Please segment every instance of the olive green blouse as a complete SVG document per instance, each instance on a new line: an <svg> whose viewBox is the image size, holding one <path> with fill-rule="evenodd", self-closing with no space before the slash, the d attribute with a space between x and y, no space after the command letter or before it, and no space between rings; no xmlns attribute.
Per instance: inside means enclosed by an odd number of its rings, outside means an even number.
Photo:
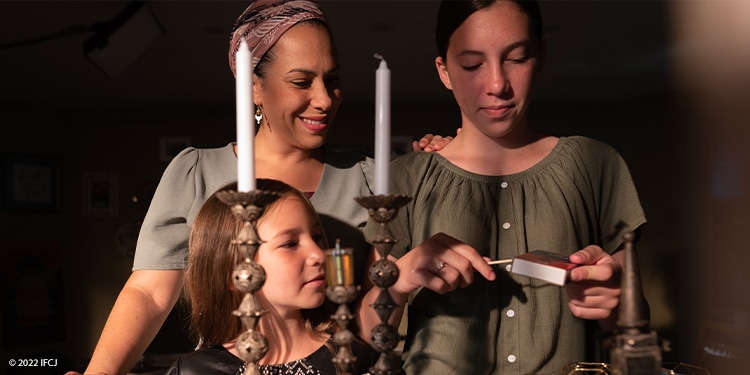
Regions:
<svg viewBox="0 0 750 375"><path fill-rule="evenodd" d="M615 149L601 142L585 137L562 137L548 156L526 171L505 176L489 176L470 173L454 165L437 153L411 153L395 160L391 166L391 192L413 197L389 226L397 242L391 254L399 257L435 233L444 232L473 246L481 255L496 259L505 259L537 249L542 249L568 255L590 244L598 244L611 254L618 246L621 240L606 238L620 220L634 230L646 222L628 167ZM459 374L557 374L565 363L588 360L599 339L589 332L591 324L573 316L567 305L568 299L564 288L507 272L505 266L496 266L497 279L491 283L478 275L470 286L441 295L424 288L408 299L408 331L403 356L406 374L454 375ZM365 230L366 238L372 238L374 226L371 220Z"/></svg>

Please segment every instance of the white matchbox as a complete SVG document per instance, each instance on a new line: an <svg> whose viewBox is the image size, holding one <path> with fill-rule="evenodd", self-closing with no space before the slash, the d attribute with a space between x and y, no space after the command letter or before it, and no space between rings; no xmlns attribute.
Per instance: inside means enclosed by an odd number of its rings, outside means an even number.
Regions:
<svg viewBox="0 0 750 375"><path fill-rule="evenodd" d="M537 250L520 255L513 258L511 266L511 272L515 274L538 279L555 285L564 286L568 279L568 274L571 269L576 267L578 264L571 263L568 257L563 255L543 250Z"/></svg>

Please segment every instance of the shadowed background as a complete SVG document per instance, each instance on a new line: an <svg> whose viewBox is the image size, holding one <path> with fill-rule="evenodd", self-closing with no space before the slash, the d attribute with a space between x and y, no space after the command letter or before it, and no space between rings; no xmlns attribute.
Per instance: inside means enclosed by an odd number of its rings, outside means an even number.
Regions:
<svg viewBox="0 0 750 375"><path fill-rule="evenodd" d="M117 294L130 273L132 242L155 186L173 151L163 154L168 145L220 147L234 139L234 81L226 62L230 26L248 3L241 1L146 1L142 16L156 20L159 31L136 56L124 54L118 60L132 59L115 78L107 75L84 54L84 44L132 3L120 1L1 1L0 8L0 108L4 132L0 144L5 160L20 155L54 161L59 168L59 209L38 211L2 205L0 251L3 257L2 350L6 357L48 355L80 368L90 355ZM747 330L749 294L744 232L748 222L746 175L749 167L746 155L750 53L746 41L748 6L742 0L690 1L542 1L549 51L533 105L533 123L558 135L583 134L611 143L628 162L649 220L638 248L646 295L651 303L653 328L673 345L664 359L692 363L702 361L704 322L718 322L731 328L719 341L737 353L747 353L747 342L736 334ZM320 2L330 19L340 55L345 98L328 139L332 146L373 150L375 52L384 56L393 72L392 135L410 140L428 132L453 135L459 123L458 108L435 74L433 30L437 1L333 1ZM17 289L26 254L42 254L42 278L52 296L18 311ZM177 308L147 352L157 354L188 350L181 308ZM106 202L101 210L91 207L91 179L104 181ZM103 48L108 51L137 42L138 32ZM18 321L19 311L41 311L35 320ZM4 174L3 189L8 190L8 177Z"/></svg>

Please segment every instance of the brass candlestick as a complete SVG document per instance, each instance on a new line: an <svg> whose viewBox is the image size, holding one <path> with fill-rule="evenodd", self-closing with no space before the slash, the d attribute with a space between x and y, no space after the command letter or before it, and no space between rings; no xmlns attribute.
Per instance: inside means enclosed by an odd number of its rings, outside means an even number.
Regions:
<svg viewBox="0 0 750 375"><path fill-rule="evenodd" d="M326 277L327 285L326 292L328 299L340 306L332 317L341 329L333 335L333 339L339 349L332 361L337 366L339 375L350 375L349 367L356 359L351 350L351 343L354 339L354 334L348 328L348 324L353 318L347 304L353 301L359 292L360 287L354 284L354 273L353 252L352 248L341 248L337 238L335 248L326 250Z"/></svg>
<svg viewBox="0 0 750 375"><path fill-rule="evenodd" d="M410 201L412 197L392 195L386 195L364 196L355 198L357 202L368 210L369 216L379 224L378 230L371 242L381 257L371 267L369 271L369 277L373 284L381 289L380 294L372 305L382 322L372 329L371 340L373 348L381 353L376 363L369 371L374 375L390 375L403 374L401 357L393 352L399 342L400 338L397 327L390 326L387 322L393 311L398 305L393 301L387 289L396 282L399 276L399 272L396 264L387 258L396 242L388 228L388 223L394 219L399 209Z"/></svg>
<svg viewBox="0 0 750 375"><path fill-rule="evenodd" d="M258 236L256 224L265 207L280 197L279 192L254 190L249 192L227 191L216 192L218 198L224 203L230 206L234 215L243 221L243 225L232 244L236 245L243 259L235 268L232 274L233 283L237 290L245 294L238 309L233 312L241 321L245 330L238 338L236 345L240 356L246 363L244 375L259 375L258 362L266 353L268 349L268 342L266 338L258 329L258 324L261 316L267 312L261 305L254 293L262 287L266 279L265 269L254 260L258 248L263 241Z"/></svg>

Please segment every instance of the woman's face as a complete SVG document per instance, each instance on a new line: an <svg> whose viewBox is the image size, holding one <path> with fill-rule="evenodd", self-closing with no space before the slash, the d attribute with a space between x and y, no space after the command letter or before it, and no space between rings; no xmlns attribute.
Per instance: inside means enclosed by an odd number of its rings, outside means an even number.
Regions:
<svg viewBox="0 0 750 375"><path fill-rule="evenodd" d="M505 137L521 126L525 126L527 108L529 104L534 80L542 65L541 50L536 38L531 31L528 17L512 2L500 2L477 11L465 20L453 34L450 39L445 61L439 57L435 61L441 79L446 87L452 91L462 112L463 125L473 126L490 137Z"/></svg>
<svg viewBox="0 0 750 375"><path fill-rule="evenodd" d="M334 47L328 31L322 26L312 23L300 23L287 30L273 47L275 57L262 79L255 77L254 96L256 103L262 106L264 118L261 131L269 131L276 138L284 140L290 147L308 150L322 146L341 101L341 89L339 79L339 67Z"/></svg>
<svg viewBox="0 0 750 375"><path fill-rule="evenodd" d="M317 218L309 213L304 202L298 197L291 194L286 194L272 204L257 225L258 234L263 242L260 246L256 255L256 260L266 271L266 280L260 292L278 314L285 316L298 314L299 310L319 307L325 300L325 281L323 241L323 230Z"/></svg>

